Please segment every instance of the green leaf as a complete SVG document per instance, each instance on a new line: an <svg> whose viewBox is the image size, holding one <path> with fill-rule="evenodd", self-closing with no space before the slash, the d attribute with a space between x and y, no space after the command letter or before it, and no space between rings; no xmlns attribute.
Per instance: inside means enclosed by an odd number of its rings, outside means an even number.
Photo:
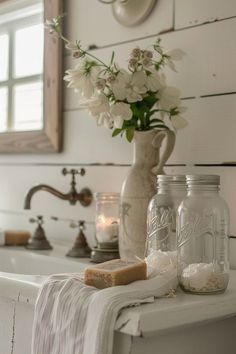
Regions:
<svg viewBox="0 0 236 354"><path fill-rule="evenodd" d="M151 126L152 130L154 128L159 128L167 130L170 130L169 127L164 124L155 124L157 125L153 125Z"/></svg>
<svg viewBox="0 0 236 354"><path fill-rule="evenodd" d="M148 109L149 110L151 109L158 100L156 96L156 93L149 92L147 97L145 97L143 101L144 101L146 106Z"/></svg>
<svg viewBox="0 0 236 354"><path fill-rule="evenodd" d="M151 114L152 114L162 111L159 109L153 109L155 110L151 110L150 113Z"/></svg>
<svg viewBox="0 0 236 354"><path fill-rule="evenodd" d="M155 118L156 119L152 119L150 122L150 125L154 123L163 123L163 120Z"/></svg>
<svg viewBox="0 0 236 354"><path fill-rule="evenodd" d="M124 120L123 123L122 129L125 129L126 130L130 128L136 128L137 126L137 116L136 118L132 117L132 119L128 120Z"/></svg>
<svg viewBox="0 0 236 354"><path fill-rule="evenodd" d="M114 60L115 53L113 50L110 62L110 67L112 65Z"/></svg>
<svg viewBox="0 0 236 354"><path fill-rule="evenodd" d="M130 127L132 128L128 128L126 131L126 137L129 142L131 142L133 140L135 129L134 127Z"/></svg>
<svg viewBox="0 0 236 354"><path fill-rule="evenodd" d="M179 111L177 107L172 108L170 111L170 115L172 116L180 114L179 113Z"/></svg>
<svg viewBox="0 0 236 354"><path fill-rule="evenodd" d="M132 113L133 111L133 116L135 117L139 117L140 113L140 112L137 106L137 102L133 103L132 102L130 106L131 106Z"/></svg>
<svg viewBox="0 0 236 354"><path fill-rule="evenodd" d="M122 132L122 129L115 129L112 134L112 137L114 137L118 135Z"/></svg>

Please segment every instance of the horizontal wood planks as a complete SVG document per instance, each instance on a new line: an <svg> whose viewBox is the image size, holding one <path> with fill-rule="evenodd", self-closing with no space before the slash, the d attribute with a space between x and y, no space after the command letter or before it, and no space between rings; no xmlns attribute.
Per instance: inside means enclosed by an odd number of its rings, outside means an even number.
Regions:
<svg viewBox="0 0 236 354"><path fill-rule="evenodd" d="M161 35L163 48L167 51L177 48L181 48L186 54L181 61L176 62L177 73L174 72L167 68L165 71L169 84L176 86L181 90L182 97L189 97L223 93L236 92L236 86L235 82L236 72L235 60L236 56L236 42L233 33L236 33L236 18L201 26ZM114 49L116 54L115 58L119 65L127 67L127 62L130 51L136 46L143 48L149 47L155 42L156 36L124 44L117 45L107 48L92 51L92 54L108 62ZM76 66L76 60L66 56L65 65L67 69ZM79 100L77 95L73 106L66 104L65 109L75 108L79 106Z"/></svg>
<svg viewBox="0 0 236 354"><path fill-rule="evenodd" d="M69 190L70 180L69 176L65 177L61 174L62 166L5 166L0 166L0 210L19 210L23 211L24 199L29 188L39 183L45 183L65 193ZM31 205L33 213L51 216L52 215L62 218L83 219L90 221L94 221L94 203L86 208L79 205L71 206L68 201L63 201L45 192L40 191L33 196ZM94 192L120 192L123 181L128 171L129 166L85 166L86 172L86 176L77 178L78 185L78 190L84 187L89 187ZM185 167L179 166L165 167L165 172L171 174L189 174L193 173L202 174L219 174L221 177L221 191L229 205L231 212L231 217L232 221L231 228L231 234L236 236L236 219L235 196L234 192L236 189L236 169L233 167L201 167L189 166ZM8 228L12 227L9 223Z"/></svg>
<svg viewBox="0 0 236 354"><path fill-rule="evenodd" d="M236 162L236 146L235 131L236 125L235 121L236 113L236 94L232 95L227 95L207 97L183 101L183 105L187 107L187 111L185 115L189 123L185 129L178 131L175 149L168 162L171 163L200 164L202 163L207 164L232 162Z"/></svg>
<svg viewBox="0 0 236 354"><path fill-rule="evenodd" d="M235 0L201 0L175 0L175 29L177 29L199 25L210 22L218 21L224 19L236 16L236 4Z"/></svg>
<svg viewBox="0 0 236 354"><path fill-rule="evenodd" d="M233 62L236 57L236 43L232 35L236 30L236 19L231 19L226 21L214 23L203 26L166 34L162 36L164 48L170 49L176 46L185 50L186 55L182 61L177 63L178 73L167 71L167 77L170 84L180 88L182 93L182 97L191 97L195 99L184 100L183 105L189 108L185 115L189 122L189 127L177 133L177 145L169 161L176 164L187 163L221 163L229 161L236 161L236 143L234 137L234 132L236 108L236 95L231 93L236 91L236 68ZM85 125L83 121L84 117L91 130L83 129L84 133L96 136L95 140L102 135L104 136L100 158L96 153L92 156L97 162L99 158L101 162L129 163L131 158L130 148L122 141L113 144L120 148L113 153L109 148L111 142L108 134L99 132L97 127L89 119L88 113L79 109L72 117L78 116L77 127ZM110 48L101 49L92 52L107 61L114 49L118 55L118 61L120 65L125 65L129 51L136 45L146 47L153 42L154 38L149 38L133 42L117 45ZM79 96L73 93L73 90L66 89L65 110L77 110L79 106ZM84 151L85 161L91 161L91 156L87 153L90 149L88 140ZM66 68L75 66L75 61L67 56L66 61ZM219 42L219 37L222 37L221 46ZM228 41L223 41L223 37L227 37ZM186 145L182 141L188 142L188 150ZM127 154L122 153L127 148Z"/></svg>
<svg viewBox="0 0 236 354"><path fill-rule="evenodd" d="M194 167L193 164L219 164L230 161L236 161L235 121L236 113L236 43L235 39L236 27L236 18L230 18L236 15L236 0L159 0L151 15L143 24L130 28L123 27L116 23L112 16L110 6L102 4L97 0L66 0L65 33L72 39L81 39L85 46L94 44L101 48L92 52L105 60L111 57L112 49L116 51L117 62L125 66L128 53L135 46L145 47L151 45L159 32L171 30L161 35L164 47L168 50L178 47L184 50L186 54L182 61L177 63L178 74L166 70L169 84L179 87L182 93L183 103L188 109L185 115L190 124L185 130L178 132L176 147L168 163L173 164L187 164L187 167L175 166L166 168L166 173L211 173L220 174L222 181L222 193L230 206L231 214L231 233L236 236L236 200L234 191L236 190L236 167ZM64 145L62 154L34 155L0 155L0 209L23 210L24 196L29 188L38 183L45 183L65 192L69 189L69 178L63 177L60 173L62 167L72 163L79 168L83 164L88 164L86 177L78 178L78 188L89 187L94 191L120 191L121 185L128 170L127 166L91 166L95 163L131 164L132 158L132 145L120 138L112 139L109 130L97 127L94 119L85 111L79 108L79 97L65 87L63 96L64 116L64 128L63 135ZM40 192L31 200L33 213L94 221L94 204L90 207L72 206L46 193ZM55 222L47 218L45 228L51 238L74 239L78 231L69 228L69 222ZM0 213L0 224L2 228L20 227L34 229L35 225L28 224L29 213L23 217ZM65 70L75 65L75 61L66 53L64 66ZM94 226L89 224L87 232L94 241Z"/></svg>
<svg viewBox="0 0 236 354"><path fill-rule="evenodd" d="M174 0L158 0L149 17L142 24L132 27L126 27L119 24L114 18L112 14L112 10L110 5L103 4L98 0L67 0L65 3L65 11L67 15L65 26L66 35L73 40L80 39L84 46L95 45L99 47L105 46L132 40L160 33L161 32L173 29L173 7Z"/></svg>

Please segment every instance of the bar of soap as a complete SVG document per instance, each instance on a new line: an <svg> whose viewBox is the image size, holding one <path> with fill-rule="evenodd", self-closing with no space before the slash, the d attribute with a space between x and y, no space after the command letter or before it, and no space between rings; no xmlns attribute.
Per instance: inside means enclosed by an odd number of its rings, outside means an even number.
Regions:
<svg viewBox="0 0 236 354"><path fill-rule="evenodd" d="M145 262L137 261L139 262L126 261L119 259L108 261L89 268L85 268L85 284L101 289L114 286L122 285L126 285L134 281L139 280L143 280L147 279L147 267Z"/></svg>
<svg viewBox="0 0 236 354"><path fill-rule="evenodd" d="M23 246L28 244L28 241L31 236L30 232L22 230L5 230L5 245L18 246Z"/></svg>

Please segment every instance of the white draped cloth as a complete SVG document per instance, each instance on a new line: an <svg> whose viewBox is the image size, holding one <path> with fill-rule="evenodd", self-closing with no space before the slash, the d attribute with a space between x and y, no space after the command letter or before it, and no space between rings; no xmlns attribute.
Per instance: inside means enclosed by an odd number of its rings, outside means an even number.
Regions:
<svg viewBox="0 0 236 354"><path fill-rule="evenodd" d="M47 279L40 289L36 303L33 328L32 347L32 354L112 354L115 323L122 309L131 306L136 306L142 303L154 301L155 298L161 297L168 293L177 286L177 279L175 273L171 274L159 275L153 278L147 280L137 281L125 286L118 286L100 290L90 286L86 286L81 280L81 276L74 274L69 274L55 275Z"/></svg>

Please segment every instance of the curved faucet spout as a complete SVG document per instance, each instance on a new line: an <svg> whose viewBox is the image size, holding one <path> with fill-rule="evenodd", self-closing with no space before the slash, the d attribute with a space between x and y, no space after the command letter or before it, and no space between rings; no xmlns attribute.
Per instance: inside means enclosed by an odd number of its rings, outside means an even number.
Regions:
<svg viewBox="0 0 236 354"><path fill-rule="evenodd" d="M93 197L91 190L87 188L83 188L80 192L77 192L75 179L75 175L79 174L83 176L85 173L85 169L77 170L74 169L68 170L64 167L62 171L63 175L65 175L70 174L72 177L70 191L67 193L63 193L52 187L48 185L44 184L40 184L33 187L29 190L25 197L24 204L24 209L30 209L31 207L31 200L34 194L39 191L44 191L49 193L63 200L68 200L71 205L75 205L78 200L80 202L82 206L88 206L91 204Z"/></svg>
<svg viewBox="0 0 236 354"><path fill-rule="evenodd" d="M42 184L41 184L31 188L26 195L24 203L24 209L30 209L31 207L31 200L34 194L39 191L44 191L48 192L61 199L66 200L67 200L73 205L75 204L77 200L80 200L80 194L69 192L71 193L63 193L48 185Z"/></svg>

